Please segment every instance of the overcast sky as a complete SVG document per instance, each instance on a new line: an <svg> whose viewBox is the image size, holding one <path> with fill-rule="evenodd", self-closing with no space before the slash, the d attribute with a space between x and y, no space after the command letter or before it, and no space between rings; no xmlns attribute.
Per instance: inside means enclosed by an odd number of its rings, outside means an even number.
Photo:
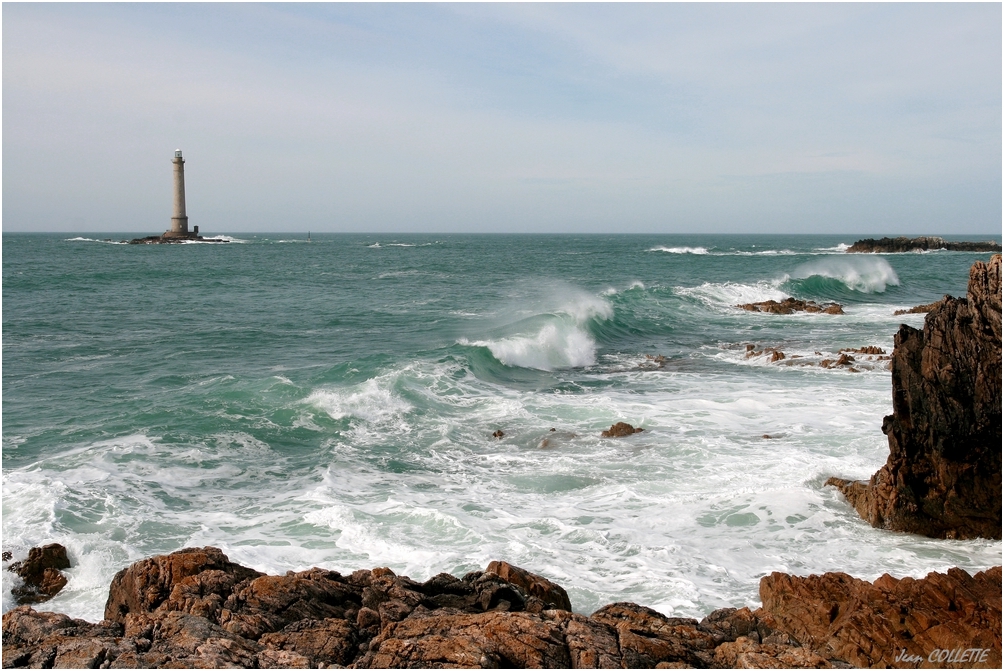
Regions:
<svg viewBox="0 0 1004 671"><path fill-rule="evenodd" d="M1002 233L1002 4L545 4L102 4L3 4L3 231L161 232L170 226L173 151L185 151L189 222L208 234L246 231L791 233Z"/></svg>

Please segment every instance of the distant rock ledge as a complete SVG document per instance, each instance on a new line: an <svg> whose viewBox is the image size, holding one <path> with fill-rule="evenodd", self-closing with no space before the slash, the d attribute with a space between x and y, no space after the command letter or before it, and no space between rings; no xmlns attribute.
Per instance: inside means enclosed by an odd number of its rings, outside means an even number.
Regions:
<svg viewBox="0 0 1004 671"><path fill-rule="evenodd" d="M849 253L896 253L940 250L970 252L992 252L1000 253L1002 249L1000 244L994 241L976 242L965 242L947 241L940 237L926 236L911 238L902 236L894 238L884 237L880 239L865 239L857 241L845 251Z"/></svg>
<svg viewBox="0 0 1004 671"><path fill-rule="evenodd" d="M169 232L159 236L149 236L130 240L127 244L178 244L196 241L196 242L219 243L228 243L229 240L217 238L206 238L195 233L183 234L173 234Z"/></svg>
<svg viewBox="0 0 1004 671"><path fill-rule="evenodd" d="M216 547L186 549L140 561L114 576L102 622L94 624L22 605L3 615L3 668L503 668L841 668L898 665L905 658L927 661L934 654L939 666L1001 668L1001 567L971 575L957 568L918 579L883 576L871 584L838 572L803 578L775 572L760 581L761 608L720 608L701 620L669 617L634 603L610 603L589 616L573 613L565 590L549 580L501 561L459 578L444 573L420 583L383 568L356 571L349 576L319 568L272 577L233 563ZM953 653L954 665L938 655Z"/></svg>

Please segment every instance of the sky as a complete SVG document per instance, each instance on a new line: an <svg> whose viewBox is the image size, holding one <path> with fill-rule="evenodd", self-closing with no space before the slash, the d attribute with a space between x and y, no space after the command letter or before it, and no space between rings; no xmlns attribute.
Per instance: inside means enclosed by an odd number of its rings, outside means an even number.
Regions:
<svg viewBox="0 0 1004 671"><path fill-rule="evenodd" d="M160 233L171 225L173 152L184 150L189 223L207 234L238 232L388 232L1001 234L1002 214L1002 4L418 4L5 4L2 8L3 231Z"/></svg>

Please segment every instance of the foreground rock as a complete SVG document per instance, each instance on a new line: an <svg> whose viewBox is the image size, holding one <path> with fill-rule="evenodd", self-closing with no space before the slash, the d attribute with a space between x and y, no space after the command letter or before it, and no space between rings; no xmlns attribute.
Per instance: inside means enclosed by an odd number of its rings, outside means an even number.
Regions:
<svg viewBox="0 0 1004 671"><path fill-rule="evenodd" d="M880 239L865 239L857 241L847 249L847 253L897 253L921 251L940 250L972 252L1002 252L1001 245L995 241L975 242L965 242L947 241L940 237L926 236L911 238L902 236L894 238L884 237Z"/></svg>
<svg viewBox="0 0 1004 671"><path fill-rule="evenodd" d="M844 314L842 306L836 303L818 304L812 301L799 300L789 296L780 302L774 300L752 303L742 304L735 306L750 312L760 312L774 314L793 314L797 312L833 314Z"/></svg>
<svg viewBox="0 0 1004 671"><path fill-rule="evenodd" d="M995 567L972 576L959 569L950 569L947 574L930 573L923 579L906 578L899 580L886 575L871 583L840 573L828 573L821 576L796 577L775 572L761 580L762 617L770 616L774 627L789 634L804 646L829 659L838 659L857 667L889 667L918 665L897 663L897 657L919 657L929 666L1001 668L1001 567ZM980 650L958 664L930 663L929 658L936 650Z"/></svg>
<svg viewBox="0 0 1004 671"><path fill-rule="evenodd" d="M720 609L703 619L671 618L634 603L610 603L588 617L571 611L566 591L555 583L504 562L492 562L485 572L475 571L461 578L442 573L421 584L384 568L344 575L319 568L271 577L230 562L217 548L188 549L138 562L115 576L110 591L104 621L94 624L21 606L3 615L3 668L316 668L339 666L358 668L683 668L687 667L814 668L887 665L902 649L925 658L937 649L986 648L985 659L969 659L964 666L1000 667L1001 575L1000 567L972 576L958 569L919 580L884 577L871 584L838 573L801 578L775 573L761 581L762 609Z"/></svg>
<svg viewBox="0 0 1004 671"><path fill-rule="evenodd" d="M888 438L890 453L887 463L867 482L852 482L832 477L827 483L838 487L861 515L874 526L943 538L1001 538L1001 255L995 255L988 264L978 260L972 267L966 299L946 298L926 317L923 331L902 325L897 333L892 361L893 415L885 417L882 429Z"/></svg>
<svg viewBox="0 0 1004 671"><path fill-rule="evenodd" d="M37 603L47 601L60 592L67 583L67 578L61 573L61 569L66 569L71 567L65 546L54 543L39 547L30 548L27 559L13 563L6 569L22 577L23 584L13 588L12 593L18 604ZM12 558L5 552L5 560Z"/></svg>

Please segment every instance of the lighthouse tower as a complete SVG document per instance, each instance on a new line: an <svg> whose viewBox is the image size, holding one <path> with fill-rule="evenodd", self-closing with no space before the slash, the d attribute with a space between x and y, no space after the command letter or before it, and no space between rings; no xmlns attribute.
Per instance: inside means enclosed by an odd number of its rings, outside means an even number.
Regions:
<svg viewBox="0 0 1004 671"><path fill-rule="evenodd" d="M170 230L165 233L165 237L189 237L188 218L186 212L184 170L184 160L182 156L182 152L179 148L175 153L172 161L173 165L174 186L173 211Z"/></svg>

